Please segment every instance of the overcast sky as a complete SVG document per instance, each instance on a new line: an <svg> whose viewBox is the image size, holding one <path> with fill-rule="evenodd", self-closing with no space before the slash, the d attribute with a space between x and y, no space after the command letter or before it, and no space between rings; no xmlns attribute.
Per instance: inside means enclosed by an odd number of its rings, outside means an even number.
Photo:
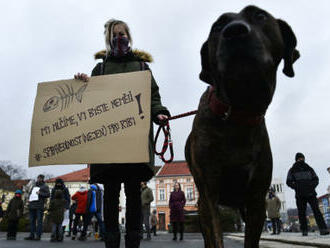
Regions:
<svg viewBox="0 0 330 248"><path fill-rule="evenodd" d="M266 115L266 121L271 142L274 164L273 176L280 178L285 182L287 172L294 161L294 156L297 151L304 153L307 161L315 170L321 180L316 192L320 195L325 194L330 181L330 176L325 169L330 166L330 118L329 114L330 38L330 2L325 0L312 3L306 0L248 1L212 1L208 0L198 1L177 0L157 1L152 0L122 1L59 0L53 1L21 0L19 1L1 1L0 26L1 30L0 51L1 76L0 93L1 105L0 160L9 160L27 169L29 176L33 177L42 172L58 175L82 168L82 165L68 166L52 166L33 168L27 168L33 106L38 82L69 79L77 72L90 73L96 62L93 57L95 52L104 49L103 26L108 19L115 18L125 20L130 26L134 42L132 47L144 50L152 54L154 61L150 66L160 88L163 104L168 107L173 115L196 109L201 95L207 85L198 79L200 69L200 47L207 37L212 23L224 12L237 12L250 3L265 9L273 15L286 21L290 24L296 35L301 56L294 66L296 77L292 79L285 77L282 73L282 63L279 68L276 93ZM192 124L192 117L171 122L176 160L184 160L184 145ZM286 199L289 207L295 207L294 195L292 190L286 187Z"/></svg>

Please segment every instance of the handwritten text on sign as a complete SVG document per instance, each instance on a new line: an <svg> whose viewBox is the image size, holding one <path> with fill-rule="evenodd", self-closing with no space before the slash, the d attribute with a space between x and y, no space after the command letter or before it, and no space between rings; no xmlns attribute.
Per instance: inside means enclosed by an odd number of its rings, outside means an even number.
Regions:
<svg viewBox="0 0 330 248"><path fill-rule="evenodd" d="M137 163L149 161L148 140L150 125L150 88L151 76L149 71L137 72L93 77L86 83L76 80L66 80L39 84L36 98L32 123L29 166L49 165L54 164L107 163Z"/></svg>

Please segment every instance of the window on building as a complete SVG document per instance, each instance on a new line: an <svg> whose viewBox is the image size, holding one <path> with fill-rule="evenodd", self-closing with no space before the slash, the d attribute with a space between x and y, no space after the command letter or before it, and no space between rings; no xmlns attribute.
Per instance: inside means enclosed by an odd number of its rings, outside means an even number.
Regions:
<svg viewBox="0 0 330 248"><path fill-rule="evenodd" d="M191 179L189 178L188 177L186 181L187 183L191 182Z"/></svg>
<svg viewBox="0 0 330 248"><path fill-rule="evenodd" d="M280 184L280 192L284 192L282 190L282 184Z"/></svg>
<svg viewBox="0 0 330 248"><path fill-rule="evenodd" d="M162 184L165 182L163 180L159 180L159 183Z"/></svg>
<svg viewBox="0 0 330 248"><path fill-rule="evenodd" d="M173 183L176 183L177 181L177 179L173 179Z"/></svg>
<svg viewBox="0 0 330 248"><path fill-rule="evenodd" d="M160 201L164 201L165 199L165 190L164 189L160 189L159 192L159 199Z"/></svg>
<svg viewBox="0 0 330 248"><path fill-rule="evenodd" d="M193 188L191 187L187 187L186 192L186 197L189 201L193 200L194 196L193 198Z"/></svg>

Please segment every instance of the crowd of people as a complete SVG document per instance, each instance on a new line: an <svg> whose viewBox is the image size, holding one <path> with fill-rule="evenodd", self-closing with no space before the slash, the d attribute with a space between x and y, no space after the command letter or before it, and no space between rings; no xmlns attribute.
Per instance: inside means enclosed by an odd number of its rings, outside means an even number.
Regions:
<svg viewBox="0 0 330 248"><path fill-rule="evenodd" d="M103 186L98 184L91 184L89 189L83 186L71 196L68 189L61 178L57 178L54 186L50 191L48 186L44 181L44 175L38 175L36 183L35 181L27 193L30 228L30 234L23 239L40 241L43 233L44 219L44 212L48 213L47 219L51 224L51 242L62 242L64 239L65 230L67 233L66 237L71 237L72 240L86 241L87 237L88 226L92 225L98 240L106 241L108 232L105 226L104 205L104 197ZM150 207L151 203L154 199L152 191L147 185L147 182L141 182L140 194L141 206L139 229L139 240L151 240L151 232L157 237L157 226L158 222L157 215L157 211L153 209L151 217ZM173 226L173 240L177 239L177 229L179 226L180 240L183 240L183 226L184 216L183 212L185 204L185 196L179 183L175 183L174 189L170 196L169 206L170 208L170 219ZM6 212L6 216L8 220L7 240L16 240L19 219L23 217L24 205L22 198L22 190L17 190L14 197L9 202ZM49 198L48 209L46 206L47 198ZM0 218L4 215L1 207ZM143 237L146 232L146 238ZM95 218L94 222L91 220ZM78 231L80 232L79 238Z"/></svg>

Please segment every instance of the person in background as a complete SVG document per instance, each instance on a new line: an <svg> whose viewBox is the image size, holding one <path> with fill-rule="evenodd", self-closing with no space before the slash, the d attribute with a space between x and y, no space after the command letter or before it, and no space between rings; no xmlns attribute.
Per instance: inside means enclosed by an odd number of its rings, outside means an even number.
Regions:
<svg viewBox="0 0 330 248"><path fill-rule="evenodd" d="M151 220L151 232L153 232L154 236L157 236L156 232L157 228L158 221L157 219L157 215L156 217L157 211L155 210L152 211Z"/></svg>
<svg viewBox="0 0 330 248"><path fill-rule="evenodd" d="M32 186L29 193L28 200L29 215L30 225L30 234L29 236L24 238L26 240L33 240L40 241L43 229L44 203L45 205L46 199L50 197L49 187L45 184L44 179L44 175L40 174L37 178L37 180Z"/></svg>
<svg viewBox="0 0 330 248"><path fill-rule="evenodd" d="M69 211L69 226L68 235L67 233L66 237L71 237L72 230L72 226L75 214L75 213L77 206L77 205L76 201L72 200L72 204Z"/></svg>
<svg viewBox="0 0 330 248"><path fill-rule="evenodd" d="M280 215L281 203L280 199L276 196L275 191L272 187L269 191L268 198L267 196L266 203L267 217L271 220L272 224L272 231L273 229L272 235L280 234L281 230Z"/></svg>
<svg viewBox="0 0 330 248"><path fill-rule="evenodd" d="M82 186L72 197L72 201L73 200L77 202L77 207L75 213L75 217L73 225L73 233L72 240L76 240L78 221L79 223L80 218L84 219L83 220L83 229L79 238L80 241L85 241L86 239L87 230L88 224L88 219L87 214L88 216L87 207L87 196L88 192L86 188Z"/></svg>
<svg viewBox="0 0 330 248"><path fill-rule="evenodd" d="M106 248L119 248L120 244L119 213L119 200L121 184L124 183L126 199L126 225L125 246L129 248L138 248L140 244L141 212L141 199L140 182L150 180L154 175L154 165L153 128L150 128L148 144L149 152L149 163L132 163L120 164L116 163L108 164L90 164L90 179L91 183L99 183L104 184L104 219L107 235L105 242ZM152 56L144 52L136 50L132 50L132 38L130 30L127 24L120 20L111 19L105 23L104 28L105 45L106 49L95 54L95 59L102 59L102 62L98 63L92 71L91 76L95 76L122 73L142 71L151 71L147 63L152 61ZM162 104L158 86L152 74L151 76L151 103L150 120L158 124L167 120L170 115L169 111ZM87 75L83 73L78 73L73 78L87 82L89 79Z"/></svg>
<svg viewBox="0 0 330 248"><path fill-rule="evenodd" d="M173 227L173 240L176 241L177 239L177 232L179 226L180 237L180 240L183 240L184 224L184 208L186 201L184 193L181 189L181 186L177 181L174 186L174 191L171 192L170 197L169 203L170 211L170 221Z"/></svg>
<svg viewBox="0 0 330 248"><path fill-rule="evenodd" d="M16 240L16 237L19 220L23 215L23 212L24 206L22 198L22 191L20 190L16 190L15 195L10 201L8 205L6 213L8 220L7 240Z"/></svg>
<svg viewBox="0 0 330 248"><path fill-rule="evenodd" d="M104 224L102 218L102 193L100 189L97 184L92 184L87 196L87 202L88 218L87 222L90 223L94 215L96 219L100 230L100 236L102 241L104 241L105 231Z"/></svg>
<svg viewBox="0 0 330 248"><path fill-rule="evenodd" d="M146 240L151 240L150 227L150 205L153 200L154 200L152 190L147 186L147 182L141 182L141 199L142 209L141 216L142 222L145 226L147 234L147 236ZM142 240L143 238L143 229L142 227L141 238Z"/></svg>
<svg viewBox="0 0 330 248"><path fill-rule="evenodd" d="M0 200L0 223L2 221L4 213L3 212L2 203Z"/></svg>
<svg viewBox="0 0 330 248"><path fill-rule="evenodd" d="M62 224L64 217L65 205L66 207L67 201L64 199L63 194L63 190L59 189L58 189L53 192L53 197L50 201L50 205L48 210L51 223L52 223L52 229L51 240L49 241L54 242L59 241L59 242L63 241L63 231Z"/></svg>
<svg viewBox="0 0 330 248"><path fill-rule="evenodd" d="M308 234L306 215L307 202L311 206L316 222L320 231L320 235L328 235L329 233L326 225L322 215L319 209L318 201L316 196L317 196L315 189L319 183L319 179L315 172L305 161L305 156L301 153L297 153L295 157L296 161L290 169L287 176L287 185L291 188L295 190L296 202L298 210L298 215L300 224L300 228L303 236L307 236Z"/></svg>
<svg viewBox="0 0 330 248"><path fill-rule="evenodd" d="M57 190L61 190L63 193L63 197L65 201L65 204L64 219L67 224L69 221L69 212L71 199L70 194L68 189L65 185L63 179L59 178L57 178L55 182L55 185L51 191L51 195L50 198L51 200L55 198L55 191ZM64 233L65 228L66 224L62 223L63 233Z"/></svg>

